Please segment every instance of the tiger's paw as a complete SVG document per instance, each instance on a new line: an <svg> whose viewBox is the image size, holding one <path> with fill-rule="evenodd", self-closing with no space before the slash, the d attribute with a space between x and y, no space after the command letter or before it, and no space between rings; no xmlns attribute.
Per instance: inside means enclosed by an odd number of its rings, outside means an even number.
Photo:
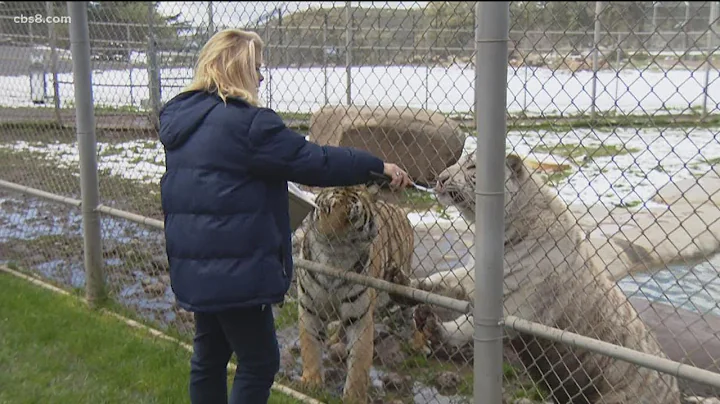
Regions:
<svg viewBox="0 0 720 404"><path fill-rule="evenodd" d="M323 383L322 377L319 372L313 372L311 373L303 373L303 374L300 380L301 384L308 388L313 389L321 388Z"/></svg>

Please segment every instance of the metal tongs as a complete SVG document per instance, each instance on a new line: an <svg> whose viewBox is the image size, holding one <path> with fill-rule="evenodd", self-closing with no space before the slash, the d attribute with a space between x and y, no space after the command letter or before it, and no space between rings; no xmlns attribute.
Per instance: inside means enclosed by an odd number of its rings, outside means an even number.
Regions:
<svg viewBox="0 0 720 404"><path fill-rule="evenodd" d="M392 181L391 177L384 174L383 173L371 172L371 175L377 178L382 182L388 184ZM435 193L434 189L426 187L419 185L414 182L413 183L413 187L418 190L424 192L429 193L434 195Z"/></svg>

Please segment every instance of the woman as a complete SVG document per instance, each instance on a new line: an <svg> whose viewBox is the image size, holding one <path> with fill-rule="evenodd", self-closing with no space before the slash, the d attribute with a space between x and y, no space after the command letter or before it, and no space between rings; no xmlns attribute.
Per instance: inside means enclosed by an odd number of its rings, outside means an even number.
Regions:
<svg viewBox="0 0 720 404"><path fill-rule="evenodd" d="M279 366L279 351L271 305L281 303L289 288L293 273L289 216L288 181L319 187L354 185L371 181L371 172L381 172L392 177L391 187L404 187L412 184L405 171L366 152L348 148L315 145L288 128L274 111L258 106L258 88L263 78L260 73L263 43L257 34L238 30L225 30L214 35L200 52L194 79L188 88L166 104L160 114L160 139L165 149L167 170L161 181L161 193L165 224L166 250L170 267L171 284L179 306L194 313L196 326L191 366L189 391L192 403L227 403L226 368L232 353L236 354L238 362L230 403L266 404Z"/></svg>

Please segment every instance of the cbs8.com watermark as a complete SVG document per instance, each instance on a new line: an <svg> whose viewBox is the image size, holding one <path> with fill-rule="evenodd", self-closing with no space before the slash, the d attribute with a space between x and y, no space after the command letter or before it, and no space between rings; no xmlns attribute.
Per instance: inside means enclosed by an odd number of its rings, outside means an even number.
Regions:
<svg viewBox="0 0 720 404"><path fill-rule="evenodd" d="M13 19L14 23L19 24L70 24L71 20L71 16L45 16L38 14L31 16L22 15L14 16Z"/></svg>

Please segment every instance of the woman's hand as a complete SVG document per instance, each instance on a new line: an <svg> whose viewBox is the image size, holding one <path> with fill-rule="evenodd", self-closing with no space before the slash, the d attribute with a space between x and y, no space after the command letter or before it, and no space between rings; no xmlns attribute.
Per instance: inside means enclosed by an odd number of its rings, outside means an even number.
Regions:
<svg viewBox="0 0 720 404"><path fill-rule="evenodd" d="M393 188L404 188L413 185L412 181L407 173L396 165L391 163L384 163L384 174L392 178L390 185Z"/></svg>

